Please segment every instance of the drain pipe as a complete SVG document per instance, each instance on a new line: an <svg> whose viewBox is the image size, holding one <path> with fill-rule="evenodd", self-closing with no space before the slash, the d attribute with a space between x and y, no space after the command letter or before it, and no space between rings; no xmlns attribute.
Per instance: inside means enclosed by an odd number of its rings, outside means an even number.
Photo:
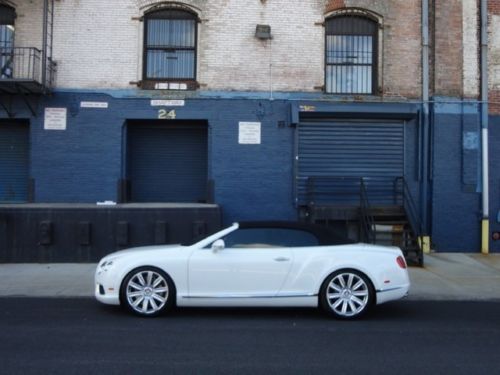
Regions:
<svg viewBox="0 0 500 375"><path fill-rule="evenodd" d="M42 39L43 37L42 44L42 65L41 78L41 82L43 86L43 90L46 91L47 89L46 81L47 79L47 58L48 56L47 51L48 45L47 41L48 33L48 6L49 8L48 0L44 0L43 5L43 34Z"/></svg>
<svg viewBox="0 0 500 375"><path fill-rule="evenodd" d="M429 133L429 0L422 0L422 125L422 136L421 143L422 157L421 161L422 165L421 198L421 215L422 221L421 236L419 239L420 246L424 253L430 253L430 240L427 235L428 225L428 201L429 147L428 143Z"/></svg>
<svg viewBox="0 0 500 375"><path fill-rule="evenodd" d="M488 142L488 8L488 4L487 0L481 0L480 6L481 18L481 94L481 124L482 146L482 210L481 233L481 251L484 255L489 253L489 165Z"/></svg>

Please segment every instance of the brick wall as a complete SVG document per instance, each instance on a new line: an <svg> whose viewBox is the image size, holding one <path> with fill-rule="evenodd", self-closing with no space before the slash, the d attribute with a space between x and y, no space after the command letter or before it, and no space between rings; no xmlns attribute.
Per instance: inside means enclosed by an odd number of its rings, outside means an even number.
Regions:
<svg viewBox="0 0 500 375"><path fill-rule="evenodd" d="M315 0L306 2L292 1L269 1L265 2L255 1L235 0L230 2L224 1L214 1L206 12L207 21L203 23L200 39L200 81L206 89L221 90L266 91L272 89L276 91L314 91L314 87L323 86L324 54L324 28L316 23L323 21L324 2ZM272 41L262 41L254 38L256 24L267 24L271 26ZM270 67L272 62L272 76Z"/></svg>
<svg viewBox="0 0 500 375"><path fill-rule="evenodd" d="M203 90L283 91L318 92L324 81L324 28L321 24L328 13L345 8L363 8L377 15L381 21L379 85L385 97L420 98L421 91L421 1L337 0L288 1L284 0L261 1L255 0L186 0L182 2L194 10L200 15L197 77ZM131 82L142 80L142 59L143 23L137 19L149 8L162 2L158 0L88 0L84 1L60 0L55 3L54 58L58 61L57 87L77 89L123 89L136 88ZM478 34L474 21L477 17L477 0L435 0L435 46L432 58L437 64L433 81L436 95L476 97L478 89L478 59L477 54ZM17 1L16 45L41 47L41 18L42 0ZM500 89L499 43L490 45L491 62L490 67L491 89ZM500 29L500 0L489 0L491 37L494 41ZM272 41L257 40L254 36L256 24L270 24L273 37Z"/></svg>
<svg viewBox="0 0 500 375"><path fill-rule="evenodd" d="M488 13L491 15L500 15L500 0L488 0Z"/></svg>
<svg viewBox="0 0 500 375"><path fill-rule="evenodd" d="M489 0L489 49L488 53L489 63L489 99L490 103L489 108L490 113L495 114L500 114L500 0Z"/></svg>
<svg viewBox="0 0 500 375"><path fill-rule="evenodd" d="M327 13L340 9L347 7L344 0L329 0L326 5L325 9L325 13Z"/></svg>
<svg viewBox="0 0 500 375"><path fill-rule="evenodd" d="M140 40L142 23L131 18L139 15L137 7L132 1L108 0L110 1L90 0L80 1L62 0L55 3L54 44L54 59L58 62L56 81L57 88L75 88L84 89L107 88L131 88L129 82L138 80L140 76L139 72Z"/></svg>
<svg viewBox="0 0 500 375"><path fill-rule="evenodd" d="M491 114L500 115L500 90L490 90L489 93L489 103L490 101L489 108L489 113Z"/></svg>
<svg viewBox="0 0 500 375"><path fill-rule="evenodd" d="M463 31L462 36L463 42L463 46L462 50L463 54L463 94L465 98L477 99L479 96L480 74L479 69L480 53L480 24L478 0L463 0L462 19L462 25Z"/></svg>
<svg viewBox="0 0 500 375"><path fill-rule="evenodd" d="M43 0L32 0L30 1L17 1L15 6L17 17L15 21L15 45L18 47L35 47L41 50L42 46L42 32L43 10Z"/></svg>
<svg viewBox="0 0 500 375"><path fill-rule="evenodd" d="M412 98L417 98L421 96L421 18L420 1L395 1L383 2L371 0L373 1L364 1L365 6L380 14L384 17L383 39L382 74L383 80L381 84L385 96L392 96ZM350 1L354 5L357 1Z"/></svg>
<svg viewBox="0 0 500 375"><path fill-rule="evenodd" d="M461 97L463 93L462 85L463 83L463 25L462 0L435 0L434 4L435 18L434 47L434 94L440 96Z"/></svg>
<svg viewBox="0 0 500 375"><path fill-rule="evenodd" d="M197 11L201 19L199 26L198 80L204 90L287 91L315 92L324 84L324 28L321 24L325 18L325 13L345 6L366 8L380 14L384 20L381 73L383 73L380 84L386 88L385 93L397 96L419 97L419 21L420 17L419 2L381 1L335 1L315 0L306 2L279 0L268 1L226 0L184 0L185 4ZM129 83L142 79L142 55L143 23L136 19L152 6L162 2L155 0L112 0L104 2L97 0L78 1L60 0L55 3L54 57L58 63L57 87L76 89L123 89L136 88ZM16 40L19 45L29 42L30 37L35 36L41 45L41 17L34 9L41 10L42 0L19 2ZM273 37L272 41L257 40L254 36L256 24L270 24Z"/></svg>

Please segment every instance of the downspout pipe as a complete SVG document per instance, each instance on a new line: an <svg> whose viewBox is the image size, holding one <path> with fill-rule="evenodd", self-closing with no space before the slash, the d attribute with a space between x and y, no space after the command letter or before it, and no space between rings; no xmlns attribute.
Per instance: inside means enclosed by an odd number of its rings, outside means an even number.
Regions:
<svg viewBox="0 0 500 375"><path fill-rule="evenodd" d="M44 0L43 5L43 22L42 45L42 62L41 83L43 86L44 92L47 88L46 86L47 74L47 51L48 45L47 41L48 35L48 6L49 8L48 0Z"/></svg>
<svg viewBox="0 0 500 375"><path fill-rule="evenodd" d="M422 131L421 148L422 152L421 167L421 197L420 208L423 228L421 229L423 237L422 247L425 252L430 252L429 240L426 235L428 232L428 209L429 191L428 187L429 177L429 103L429 0L422 0L422 88L422 112L421 121Z"/></svg>
<svg viewBox="0 0 500 375"><path fill-rule="evenodd" d="M482 147L482 151L481 155L482 159L482 210L481 233L481 251L484 255L489 253L489 164L488 141L488 0L481 0L480 6L481 30L481 82L481 125Z"/></svg>

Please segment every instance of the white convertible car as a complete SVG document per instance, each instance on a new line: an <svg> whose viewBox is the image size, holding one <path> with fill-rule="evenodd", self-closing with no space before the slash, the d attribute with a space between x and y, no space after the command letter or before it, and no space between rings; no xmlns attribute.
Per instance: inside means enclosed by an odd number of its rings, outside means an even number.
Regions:
<svg viewBox="0 0 500 375"><path fill-rule="evenodd" d="M134 248L113 253L105 257L99 262L95 276L95 296L101 303L124 306L134 313L144 316L156 316L176 306L320 306L336 318L349 319L361 316L373 305L402 298L407 295L410 285L405 259L399 248L349 242L335 235L324 227L292 223L274 222L254 223L236 223L225 229L191 245L169 245Z"/></svg>

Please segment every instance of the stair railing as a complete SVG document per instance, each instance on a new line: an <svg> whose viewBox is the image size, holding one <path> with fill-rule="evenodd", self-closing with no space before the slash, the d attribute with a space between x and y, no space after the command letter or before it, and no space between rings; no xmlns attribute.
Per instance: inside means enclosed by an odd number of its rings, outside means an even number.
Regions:
<svg viewBox="0 0 500 375"><path fill-rule="evenodd" d="M363 178L360 178L360 222L361 226L362 238L364 242L372 243L376 243L376 235L374 219L371 213L366 187Z"/></svg>
<svg viewBox="0 0 500 375"><path fill-rule="evenodd" d="M321 176L311 176L307 178L306 188L307 198L309 207L319 204L335 204L359 206L359 216L360 240L369 243L375 243L376 239L374 220L370 207L366 185L363 177Z"/></svg>
<svg viewBox="0 0 500 375"><path fill-rule="evenodd" d="M394 181L395 200L401 199L401 203L404 208L408 218L411 227L416 236L419 237L423 235L425 231L415 203L412 196L407 183L404 177L397 177Z"/></svg>

